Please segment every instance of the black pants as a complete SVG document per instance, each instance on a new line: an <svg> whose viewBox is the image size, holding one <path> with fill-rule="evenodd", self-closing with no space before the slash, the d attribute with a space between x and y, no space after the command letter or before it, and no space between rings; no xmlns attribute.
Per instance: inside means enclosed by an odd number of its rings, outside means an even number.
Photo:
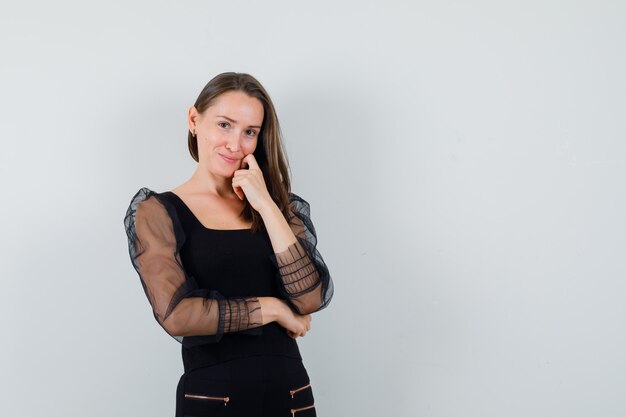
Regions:
<svg viewBox="0 0 626 417"><path fill-rule="evenodd" d="M233 360L193 370L182 375L177 386L176 401L176 417L200 417L219 416L242 417L316 417L313 393L308 374L301 360L282 356L253 356Z"/></svg>

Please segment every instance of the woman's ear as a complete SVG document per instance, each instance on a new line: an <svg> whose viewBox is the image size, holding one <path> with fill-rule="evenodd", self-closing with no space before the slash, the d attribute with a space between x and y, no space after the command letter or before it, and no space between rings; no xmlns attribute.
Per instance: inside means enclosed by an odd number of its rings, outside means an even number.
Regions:
<svg viewBox="0 0 626 417"><path fill-rule="evenodd" d="M199 114L196 108L193 105L189 108L188 113L188 126L189 130L195 134L196 132L196 125Z"/></svg>

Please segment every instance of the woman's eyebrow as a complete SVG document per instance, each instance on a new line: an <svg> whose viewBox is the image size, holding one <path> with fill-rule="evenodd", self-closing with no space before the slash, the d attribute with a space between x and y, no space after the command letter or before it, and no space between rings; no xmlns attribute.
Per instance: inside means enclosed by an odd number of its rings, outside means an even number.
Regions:
<svg viewBox="0 0 626 417"><path fill-rule="evenodd" d="M223 115L219 115L216 117L220 117L224 118L233 123L238 123L235 120ZM247 127L260 128L261 128L261 126L253 125L251 125Z"/></svg>

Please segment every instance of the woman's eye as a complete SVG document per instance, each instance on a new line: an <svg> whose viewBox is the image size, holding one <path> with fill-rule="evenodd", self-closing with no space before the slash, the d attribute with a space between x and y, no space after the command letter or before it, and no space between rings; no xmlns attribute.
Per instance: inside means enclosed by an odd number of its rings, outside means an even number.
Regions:
<svg viewBox="0 0 626 417"><path fill-rule="evenodd" d="M248 130L248 135L252 136L256 135L256 132L253 130Z"/></svg>
<svg viewBox="0 0 626 417"><path fill-rule="evenodd" d="M230 125L226 122L220 122L217 124L221 127L225 128L229 126ZM221 126L224 125L226 126Z"/></svg>

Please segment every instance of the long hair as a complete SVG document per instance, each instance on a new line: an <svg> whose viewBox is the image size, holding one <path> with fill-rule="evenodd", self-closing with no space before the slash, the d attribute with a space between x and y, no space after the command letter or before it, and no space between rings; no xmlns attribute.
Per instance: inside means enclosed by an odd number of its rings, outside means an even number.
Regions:
<svg viewBox="0 0 626 417"><path fill-rule="evenodd" d="M283 145L282 134L274 106L269 95L259 81L249 74L232 72L225 72L216 76L208 82L199 95L194 105L198 112L202 113L211 106L218 96L229 91L242 91L250 97L256 98L262 103L264 110L264 118L259 134L256 148L253 154L263 173L268 192L287 220L289 220L289 195L291 191L291 184L288 160ZM245 206L239 217L247 222L252 221L252 232L265 227L259 214L245 199ZM197 139L188 130L188 148L193 159L199 163Z"/></svg>

